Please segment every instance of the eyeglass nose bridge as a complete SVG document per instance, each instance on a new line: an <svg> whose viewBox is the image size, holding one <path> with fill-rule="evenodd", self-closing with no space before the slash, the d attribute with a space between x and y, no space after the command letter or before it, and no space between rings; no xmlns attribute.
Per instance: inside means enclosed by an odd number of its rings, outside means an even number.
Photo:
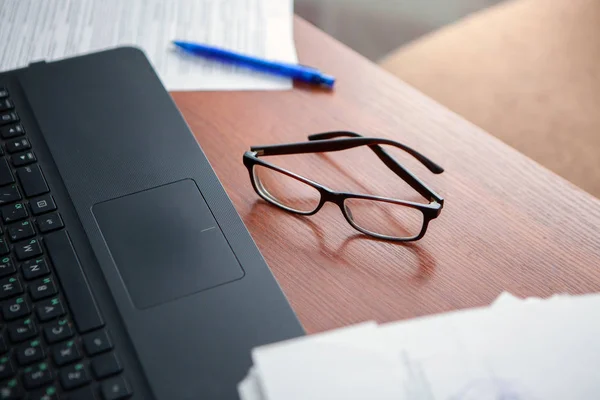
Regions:
<svg viewBox="0 0 600 400"><path fill-rule="evenodd" d="M362 232L364 232L358 228L353 221L353 217L352 213L350 209L346 208L344 203L347 198L349 194L344 192L338 192L326 187L321 187L321 199L320 203L314 213L317 213L326 203L330 202L338 206L343 217L350 225Z"/></svg>
<svg viewBox="0 0 600 400"><path fill-rule="evenodd" d="M342 213L346 218L346 213L344 209L344 201L347 195L347 194L342 192L338 192L326 187L321 187L321 201L319 207L319 209L327 203L330 202L337 205L340 209Z"/></svg>

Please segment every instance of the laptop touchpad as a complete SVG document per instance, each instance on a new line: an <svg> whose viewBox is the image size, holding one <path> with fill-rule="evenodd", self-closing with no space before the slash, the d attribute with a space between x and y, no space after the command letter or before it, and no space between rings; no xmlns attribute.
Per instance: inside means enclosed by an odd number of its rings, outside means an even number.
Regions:
<svg viewBox="0 0 600 400"><path fill-rule="evenodd" d="M185 180L97 204L93 208L93 212L118 269L133 302L138 309L151 307L241 278L244 273L200 192L193 180Z"/></svg>

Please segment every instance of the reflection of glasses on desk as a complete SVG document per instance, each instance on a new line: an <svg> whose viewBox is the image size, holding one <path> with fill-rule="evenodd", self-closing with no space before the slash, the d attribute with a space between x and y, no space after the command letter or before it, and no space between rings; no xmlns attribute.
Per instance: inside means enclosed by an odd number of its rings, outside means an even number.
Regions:
<svg viewBox="0 0 600 400"><path fill-rule="evenodd" d="M328 200L338 205L347 221L356 229L366 234L383 239L397 241L414 241L423 237L430 221L438 216L442 209L444 200L398 162L379 145L387 145L402 149L417 159L433 173L438 174L443 172L443 168L416 151L400 143L388 139L363 137L356 133L343 131L322 133L309 136L309 142L305 142L264 146L254 146L244 154L243 161L249 172L254 189L263 199L288 211L303 215L314 215ZM360 146L369 146L383 163L431 203L425 204L383 197L334 191L320 184L264 161L257 157L346 150ZM338 137L347 137L342 139L333 139Z"/></svg>

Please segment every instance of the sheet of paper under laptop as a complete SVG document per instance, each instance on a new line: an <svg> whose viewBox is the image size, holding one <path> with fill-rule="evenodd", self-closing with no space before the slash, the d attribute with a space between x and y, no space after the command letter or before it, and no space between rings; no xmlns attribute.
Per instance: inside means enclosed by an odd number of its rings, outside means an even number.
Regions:
<svg viewBox="0 0 600 400"><path fill-rule="evenodd" d="M290 79L269 75L184 54L171 45L172 40L192 41L223 48L258 57L293 63L298 62L293 37L293 0L230 0L226 1L198 0L1 0L0 8L0 71L15 69L42 60L51 61L125 45L132 45L143 49L168 90L276 90L289 89L293 86Z"/></svg>
<svg viewBox="0 0 600 400"><path fill-rule="evenodd" d="M576 296L557 295L547 299L530 298L523 300L503 293L490 307L471 309L376 326L373 322L257 348L252 353L254 367L238 388L241 400L347 399L474 400L585 400L597 398L600 389L600 294Z"/></svg>

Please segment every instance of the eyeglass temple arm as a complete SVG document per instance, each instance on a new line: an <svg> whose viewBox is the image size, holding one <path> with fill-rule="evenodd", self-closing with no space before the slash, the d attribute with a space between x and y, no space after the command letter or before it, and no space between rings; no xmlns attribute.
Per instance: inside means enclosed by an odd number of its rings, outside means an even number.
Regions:
<svg viewBox="0 0 600 400"><path fill-rule="evenodd" d="M409 184L414 189L427 199L436 201L443 205L443 198L436 193L398 162L384 149L378 145L370 145L369 147L381 160L386 166ZM307 136L310 141L326 140L341 137L364 137L357 133L349 131L331 131ZM443 168L427 158L426 159L437 168L435 171L428 167L433 173L438 174L444 172ZM413 155L412 152L416 153L425 158L424 156L407 146L402 145L401 149L405 150L403 146L412 151L406 151Z"/></svg>
<svg viewBox="0 0 600 400"><path fill-rule="evenodd" d="M413 156L429 169L433 173L438 174L443 172L443 168L421 154L407 146L391 140L375 138L367 138L353 132L341 131L339 132L330 132L319 134L309 136L309 142L302 142L278 145L258 146L251 147L251 151L257 152L257 156L282 155L306 153L318 152L339 151L349 149L360 146L367 145L373 150L384 163L389 168L408 183L411 187L428 200L434 200L443 204L443 199L429 188L421 181L396 161L383 149L377 144L385 144L399 148L407 152ZM354 136L346 139L328 140L324 140L341 136Z"/></svg>
<svg viewBox="0 0 600 400"><path fill-rule="evenodd" d="M259 156L298 154L303 153L339 151L365 145L373 146L371 145L383 144L393 146L403 150L410 154L418 160L429 169L432 173L439 174L444 171L442 167L410 147L389 139L363 137L357 134L350 132L329 132L326 133L309 136L309 142L303 142L275 145L255 146L251 147L251 151L256 151ZM351 134L358 136L348 138L328 141L324 141L325 137L317 138L318 136L335 133L339 136ZM388 154L387 157L391 158Z"/></svg>

